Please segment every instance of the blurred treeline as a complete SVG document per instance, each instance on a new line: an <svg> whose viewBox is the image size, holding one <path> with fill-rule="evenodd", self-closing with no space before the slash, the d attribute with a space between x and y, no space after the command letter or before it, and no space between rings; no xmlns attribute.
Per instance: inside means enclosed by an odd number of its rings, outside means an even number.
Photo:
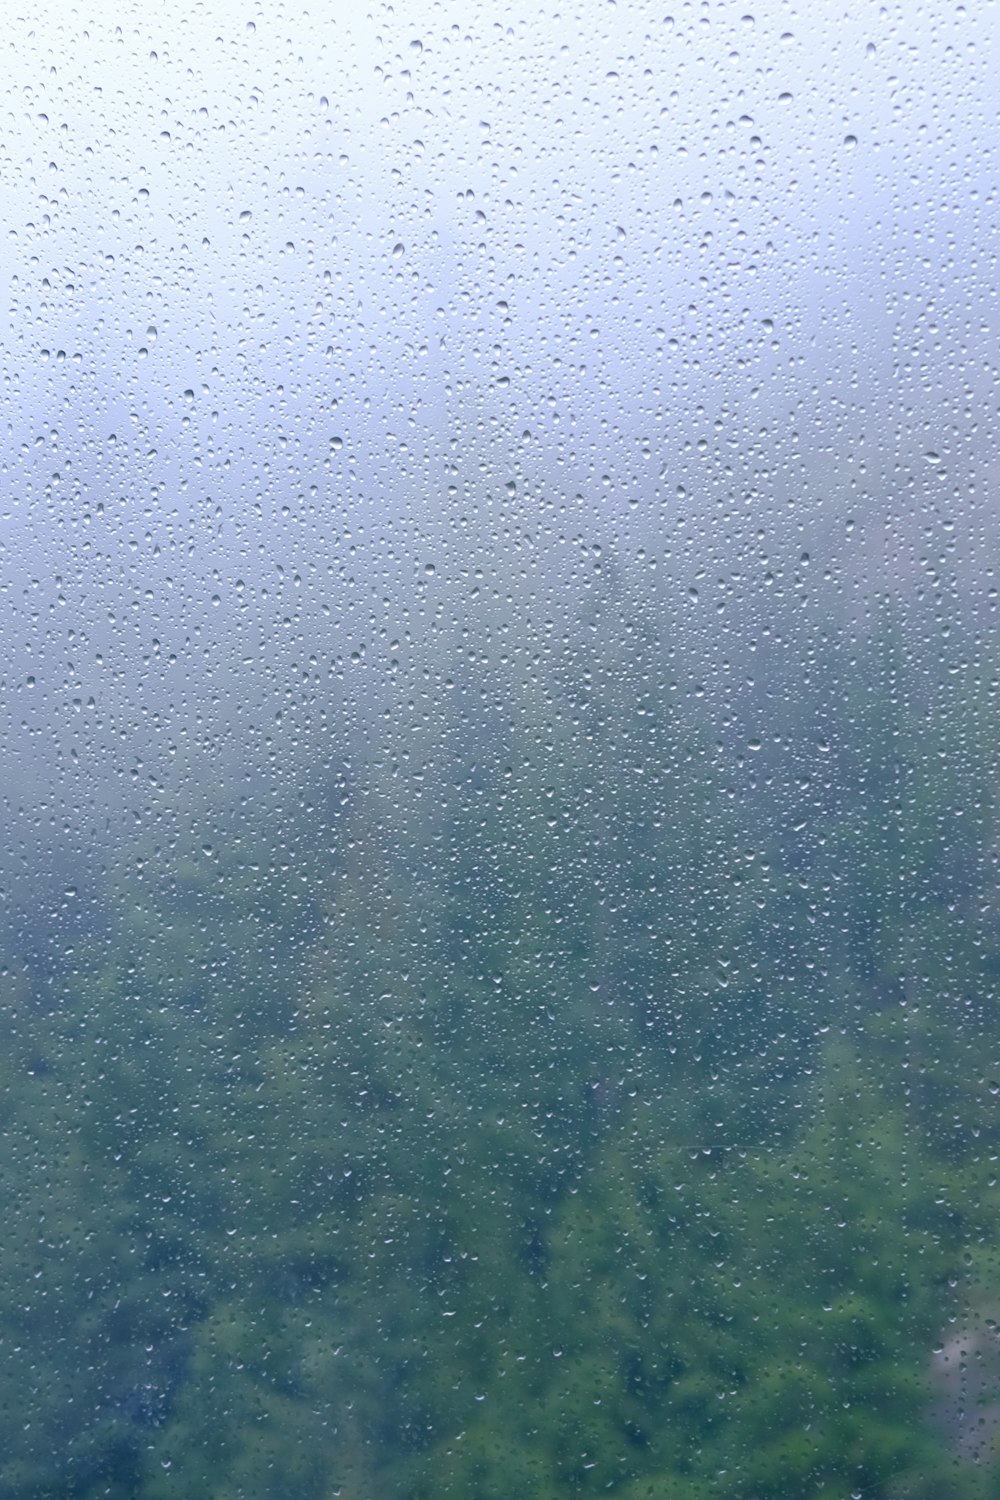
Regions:
<svg viewBox="0 0 1000 1500"><path fill-rule="evenodd" d="M571 633L494 618L365 753L333 743L278 794L205 814L196 836L152 831L91 883L60 881L9 918L2 988L1 1493L11 1500L237 1500L516 1499L611 1493L633 1500L974 1497L1000 1486L1000 1199L1000 962L995 835L998 680L980 639L938 641L892 616L815 631L809 654L765 628L708 676L654 599L638 604L611 576Z"/></svg>

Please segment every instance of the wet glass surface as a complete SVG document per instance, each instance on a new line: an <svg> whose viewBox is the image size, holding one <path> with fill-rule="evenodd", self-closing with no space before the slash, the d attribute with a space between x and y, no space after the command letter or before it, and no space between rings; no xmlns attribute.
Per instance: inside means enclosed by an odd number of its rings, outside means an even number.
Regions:
<svg viewBox="0 0 1000 1500"><path fill-rule="evenodd" d="M1000 1484L998 686L996 29L989 6L809 7L585 2L571 9L485 5L130 7L70 11L46 0L4 30L5 442L0 490L0 1028L0 1494L13 1500L518 1499L568 1496L977 1500Z"/></svg>

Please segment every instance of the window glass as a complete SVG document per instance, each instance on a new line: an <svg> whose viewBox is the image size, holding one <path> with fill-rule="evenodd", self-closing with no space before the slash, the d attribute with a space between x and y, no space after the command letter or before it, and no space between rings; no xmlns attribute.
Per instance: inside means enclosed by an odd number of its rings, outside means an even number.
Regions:
<svg viewBox="0 0 1000 1500"><path fill-rule="evenodd" d="M0 1028L0 1493L12 1500L330 1500L618 1496L971 1500L1000 1486L1000 1046L997 884L997 30L994 6L707 0L264 5L41 2L7 17L1 83L7 309L0 502Z"/></svg>

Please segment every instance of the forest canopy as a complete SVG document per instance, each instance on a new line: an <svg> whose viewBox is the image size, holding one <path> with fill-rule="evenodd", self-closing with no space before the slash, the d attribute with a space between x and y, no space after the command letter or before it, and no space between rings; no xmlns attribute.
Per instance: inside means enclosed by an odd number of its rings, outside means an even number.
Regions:
<svg viewBox="0 0 1000 1500"><path fill-rule="evenodd" d="M97 887L12 921L3 980L5 1286L0 1374L6 1415L0 1486L12 1500L264 1496L536 1497L597 1493L762 1499L826 1492L888 1499L991 1494L1000 1439L996 1097L1000 1084L993 759L1000 736L995 687L984 674L934 683L890 625L862 640L845 630L818 693L840 702L836 717L793 715L772 662L767 741L747 750L750 692L720 734L707 698L686 694L652 601L630 621L611 589L583 647L536 659L521 713L473 716L457 694L454 722L425 763L428 799L401 806L392 756L322 766L281 804L209 810L195 840L155 835L122 850Z"/></svg>

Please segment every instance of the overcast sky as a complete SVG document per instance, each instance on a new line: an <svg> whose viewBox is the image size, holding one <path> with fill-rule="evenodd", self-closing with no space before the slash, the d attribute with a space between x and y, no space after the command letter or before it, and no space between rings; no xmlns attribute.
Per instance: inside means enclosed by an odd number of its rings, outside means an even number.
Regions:
<svg viewBox="0 0 1000 1500"><path fill-rule="evenodd" d="M895 510L897 526L957 525L964 565L985 574L995 536L986 489L995 465L999 16L993 3L652 3L352 5L66 4L57 0L5 21L0 86L6 307L4 441L0 496L1 772L16 847L29 852L61 824L82 849L111 813L139 825L199 781L272 775L278 747L321 693L359 719L379 697L392 642L410 641L412 673L431 658L433 620L476 614L473 574L505 578L518 551L539 562L538 609L573 612L581 549L609 539L622 561L677 554L677 537L697 533L699 561L736 573L750 554L852 533L851 547Z"/></svg>

